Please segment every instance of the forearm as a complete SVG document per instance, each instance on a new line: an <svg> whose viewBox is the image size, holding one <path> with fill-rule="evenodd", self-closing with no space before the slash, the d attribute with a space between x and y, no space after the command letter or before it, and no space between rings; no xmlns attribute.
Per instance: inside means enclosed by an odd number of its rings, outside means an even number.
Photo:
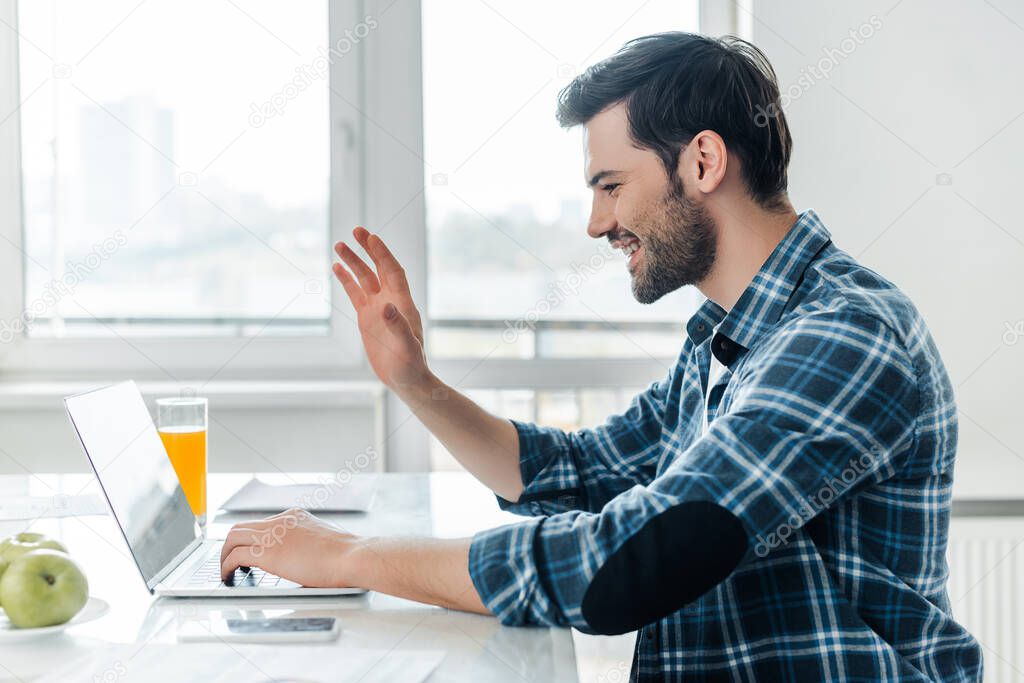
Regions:
<svg viewBox="0 0 1024 683"><path fill-rule="evenodd" d="M491 614L481 601L470 577L468 566L470 539L382 538L363 538L356 543L347 559L349 569L346 583L362 588L447 608L484 614Z"/></svg>
<svg viewBox="0 0 1024 683"><path fill-rule="evenodd" d="M467 470L494 492L507 500L517 501L524 487L520 470L519 438L515 427L507 420L490 414L464 395L430 375L426 381L397 393L417 417Z"/></svg>

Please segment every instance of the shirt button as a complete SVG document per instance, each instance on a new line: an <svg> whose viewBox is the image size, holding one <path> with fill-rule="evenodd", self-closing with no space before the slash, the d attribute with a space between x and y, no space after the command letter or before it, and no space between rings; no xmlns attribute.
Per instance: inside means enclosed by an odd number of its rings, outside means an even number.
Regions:
<svg viewBox="0 0 1024 683"><path fill-rule="evenodd" d="M696 327L697 332L702 332L705 330L705 326L703 323L699 323Z"/></svg>

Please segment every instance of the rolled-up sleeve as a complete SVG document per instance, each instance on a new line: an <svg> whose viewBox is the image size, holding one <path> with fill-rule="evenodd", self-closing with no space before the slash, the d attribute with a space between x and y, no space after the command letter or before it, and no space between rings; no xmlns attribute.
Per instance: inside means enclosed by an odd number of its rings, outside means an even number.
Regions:
<svg viewBox="0 0 1024 683"><path fill-rule="evenodd" d="M805 523L868 483L890 477L901 467L914 442L918 397L915 371L901 343L890 329L870 315L845 309L807 315L770 340L732 381L738 382L728 411L713 421L704 436L687 448L652 483L630 487L597 512L575 510L478 533L470 548L470 574L484 604L505 624L573 626L588 632L613 633L629 631L673 613L715 586L745 562L777 551L802 534ZM555 464L569 444L557 446L534 433L539 467L530 465L534 483L547 472L558 485L579 484L579 467Z"/></svg>
<svg viewBox="0 0 1024 683"><path fill-rule="evenodd" d="M571 432L514 421L519 437L520 472L525 487L518 500L513 502L497 497L502 509L529 516L549 515L571 510L597 511L618 494L639 483L649 483L654 478L665 409L665 400L675 377L674 370L663 381L654 383L634 398L625 413L610 417L599 427Z"/></svg>

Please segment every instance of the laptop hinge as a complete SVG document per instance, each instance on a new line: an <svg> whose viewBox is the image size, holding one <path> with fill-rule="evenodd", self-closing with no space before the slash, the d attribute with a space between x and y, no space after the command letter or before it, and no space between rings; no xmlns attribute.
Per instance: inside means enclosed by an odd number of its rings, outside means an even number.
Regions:
<svg viewBox="0 0 1024 683"><path fill-rule="evenodd" d="M195 537L192 542L158 572L151 580L147 582L147 587L152 594L155 588L169 575L188 557L193 553L207 540L203 537Z"/></svg>

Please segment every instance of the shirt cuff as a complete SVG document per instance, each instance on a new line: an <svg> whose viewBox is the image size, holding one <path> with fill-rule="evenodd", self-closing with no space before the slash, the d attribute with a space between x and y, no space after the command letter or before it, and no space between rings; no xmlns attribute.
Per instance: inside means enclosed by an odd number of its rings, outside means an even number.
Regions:
<svg viewBox="0 0 1024 683"><path fill-rule="evenodd" d="M548 623L542 615L551 612L551 604L542 590L534 554L534 542L544 518L535 518L518 523L479 532L472 539L469 552L469 574L482 602L503 624L516 626Z"/></svg>

